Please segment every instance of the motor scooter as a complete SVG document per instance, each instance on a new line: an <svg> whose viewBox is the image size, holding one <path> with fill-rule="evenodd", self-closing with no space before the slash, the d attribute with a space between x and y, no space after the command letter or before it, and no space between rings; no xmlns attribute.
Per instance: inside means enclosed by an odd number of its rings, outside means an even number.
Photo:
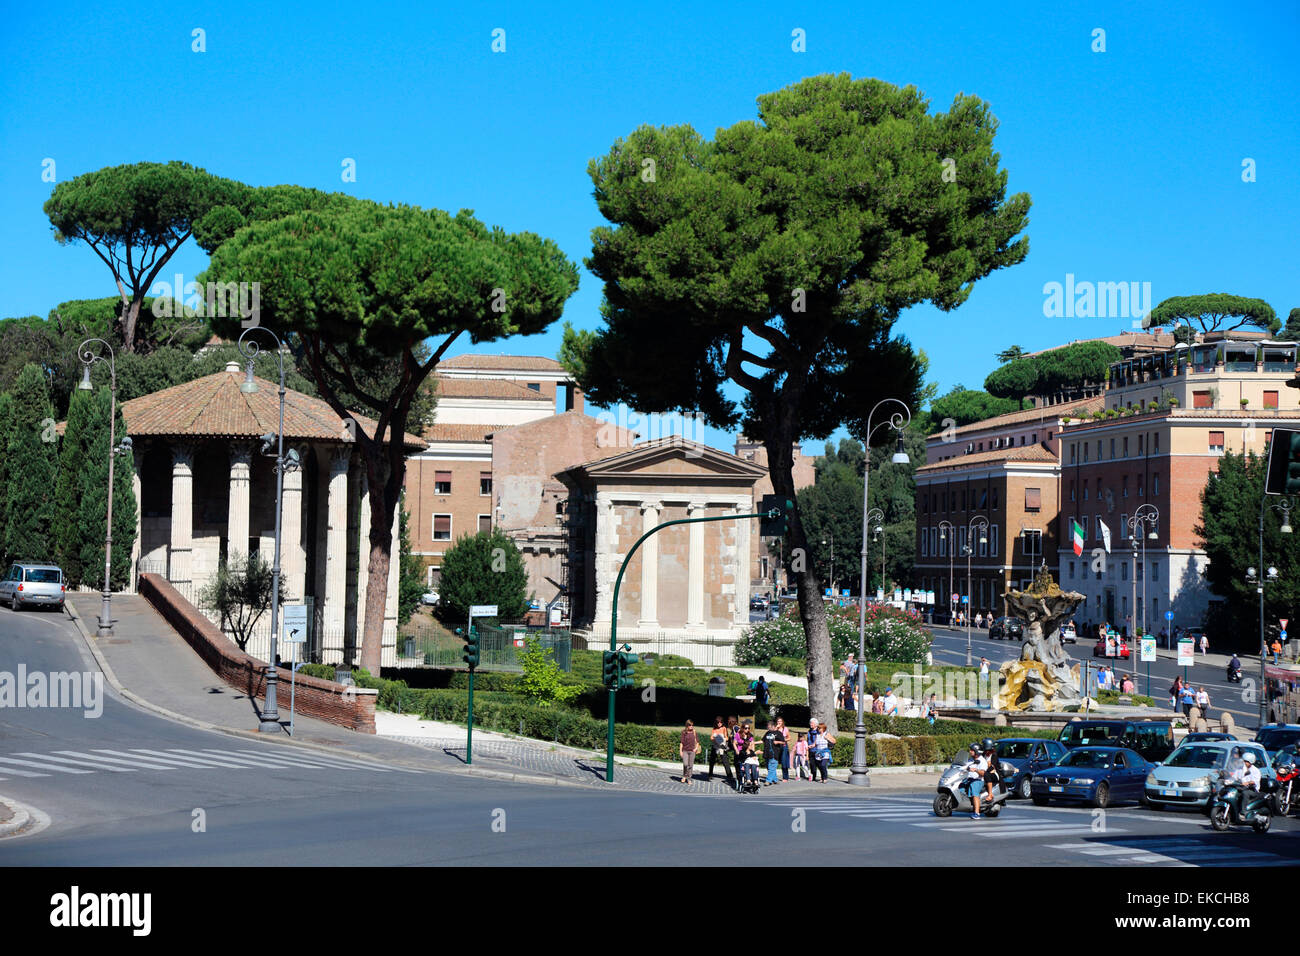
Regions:
<svg viewBox="0 0 1300 956"><path fill-rule="evenodd" d="M1269 830L1272 818L1271 797L1276 783L1270 778L1264 778L1258 791L1249 789L1239 784L1223 784L1211 801L1209 813L1211 825L1215 831L1226 831L1232 824L1252 826L1256 833L1264 834Z"/></svg>
<svg viewBox="0 0 1300 956"><path fill-rule="evenodd" d="M1300 783L1296 783L1300 775L1300 765L1292 765L1288 770L1276 770L1276 785L1271 797L1271 806L1275 815L1282 817L1288 816L1292 810L1300 808Z"/></svg>
<svg viewBox="0 0 1300 956"><path fill-rule="evenodd" d="M1230 663L1226 669L1226 678L1229 683L1240 683L1242 679L1241 670L1239 667L1235 669Z"/></svg>
<svg viewBox="0 0 1300 956"><path fill-rule="evenodd" d="M937 817L950 817L954 811L973 812L974 805L965 788L966 773L964 760L957 760L943 773L938 783L936 796L933 803L933 811ZM992 800L981 797L981 813L990 817L996 817L1009 797L1004 781L1000 780L995 786ZM982 781L980 787L985 787Z"/></svg>

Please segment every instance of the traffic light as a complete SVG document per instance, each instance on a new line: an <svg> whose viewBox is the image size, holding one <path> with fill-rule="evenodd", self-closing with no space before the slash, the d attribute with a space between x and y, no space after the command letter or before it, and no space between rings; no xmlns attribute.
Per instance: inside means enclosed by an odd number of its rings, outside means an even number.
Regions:
<svg viewBox="0 0 1300 956"><path fill-rule="evenodd" d="M761 500L759 510L761 515L760 520L760 537L784 536L787 529L788 517L794 508L794 502L790 499L780 495L764 495Z"/></svg>
<svg viewBox="0 0 1300 956"><path fill-rule="evenodd" d="M1265 486L1265 493L1271 495L1288 495L1300 493L1300 431L1281 429L1273 429L1269 450L1268 468Z"/></svg>
<svg viewBox="0 0 1300 956"><path fill-rule="evenodd" d="M639 655L625 651L621 651L617 653L618 671L617 689L634 686L633 674L634 673L630 665L639 662Z"/></svg>
<svg viewBox="0 0 1300 956"><path fill-rule="evenodd" d="M480 657L480 634L475 628L471 627L469 631L468 636L464 637L465 645L463 659L468 666L472 669L479 665Z"/></svg>
<svg viewBox="0 0 1300 956"><path fill-rule="evenodd" d="M612 651L605 651L603 654L603 685L612 689L617 689L619 682L619 655Z"/></svg>

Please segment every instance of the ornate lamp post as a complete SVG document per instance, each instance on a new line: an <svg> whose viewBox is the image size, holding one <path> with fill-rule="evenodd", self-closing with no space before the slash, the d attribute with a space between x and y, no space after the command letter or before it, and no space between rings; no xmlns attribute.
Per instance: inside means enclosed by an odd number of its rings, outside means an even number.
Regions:
<svg viewBox="0 0 1300 956"><path fill-rule="evenodd" d="M1248 568L1246 576L1248 581L1255 584L1259 600L1260 663L1261 671L1259 695L1259 727L1264 726L1267 693L1266 674L1267 646L1265 634L1264 601L1264 584L1277 582L1278 576L1277 567L1268 567L1266 572L1258 573L1256 568ZM1289 513L1293 505L1292 499L1284 496L1270 505L1282 515L1281 533L1291 534L1293 530L1289 522ZM1261 498L1259 525L1259 568L1264 568L1263 555L1264 518L1269 499L1266 495Z"/></svg>
<svg viewBox="0 0 1300 956"><path fill-rule="evenodd" d="M884 522L884 511L879 508L872 508L867 514L867 523L878 522L872 530L873 535L872 540L880 541L882 554L881 555L882 577L881 585L882 593L887 589L885 543L883 526Z"/></svg>
<svg viewBox="0 0 1300 956"><path fill-rule="evenodd" d="M114 463L117 455L131 452L132 443L130 437L124 437L119 447L115 434L116 394L115 354L111 346L103 339L91 338L82 342L78 349L78 356L83 366L83 376L77 390L94 391L90 379L90 369L95 362L107 362L110 372L110 441L105 548L105 566L101 613L96 632L98 637L111 637L113 633L111 613L111 562L114 477ZM94 352L91 348L92 343L97 343L107 350L107 358Z"/></svg>
<svg viewBox="0 0 1300 956"><path fill-rule="evenodd" d="M1138 628L1137 599L1136 601L1137 562L1140 544L1143 575L1141 631L1144 636L1149 631L1149 623L1146 619L1147 598L1146 583L1145 542L1147 538L1158 540L1157 528L1160 518L1159 509L1153 504L1147 503L1138 507L1134 515L1128 519L1134 563L1132 587L1133 591L1133 619L1135 633ZM1137 655L1131 652L1130 657L1133 675L1136 683L1136 671ZM1136 632L1133 639L1136 644ZM1145 534L1142 532L1149 527Z"/></svg>
<svg viewBox="0 0 1300 956"><path fill-rule="evenodd" d="M246 378L239 389L249 395L260 390L254 378L254 359L261 350L257 342L249 336L256 331L265 332L275 343L279 374L279 425L277 433L262 435L262 453L267 454L272 443L276 443L275 468L277 480L272 584L271 633L266 683L265 704L259 728L260 732L280 733L284 731L278 717L277 700L278 675L276 668L280 605L281 541L283 482L285 470L298 466L298 453L291 449L286 457L283 440L285 396L286 392L282 342L274 332L263 326L255 326L244 330L238 341L239 352L246 360Z"/></svg>
<svg viewBox="0 0 1300 956"><path fill-rule="evenodd" d="M966 582L966 608L964 616L967 637L966 666L972 666L971 620L972 616L972 579L971 561L974 551L974 533L977 526L979 528L981 545L987 543L987 533L990 526L989 520L985 516L975 515L970 520L968 527L967 544L963 547L967 558L968 570Z"/></svg>
<svg viewBox="0 0 1300 956"><path fill-rule="evenodd" d="M864 696L863 659L865 652L866 583L867 577L869 510L869 480L871 439L874 432L873 420L876 413L883 405L895 404L902 410L892 413L882 425L888 424L894 429L896 437L895 451L891 459L892 463L907 464L910 460L903 449L903 432L911 420L910 410L904 401L893 398L886 398L877 403L868 415L865 439L863 512L860 577L861 582L858 661L856 678L857 688L857 704L853 761L850 768L849 783L860 786L870 786L865 751L866 729L863 713Z"/></svg>
<svg viewBox="0 0 1300 956"><path fill-rule="evenodd" d="M948 593L949 612L948 625L950 628L955 618L954 596L954 581L953 562L956 549L956 526L951 522L945 519L939 522L940 537L945 543L949 558L949 584Z"/></svg>

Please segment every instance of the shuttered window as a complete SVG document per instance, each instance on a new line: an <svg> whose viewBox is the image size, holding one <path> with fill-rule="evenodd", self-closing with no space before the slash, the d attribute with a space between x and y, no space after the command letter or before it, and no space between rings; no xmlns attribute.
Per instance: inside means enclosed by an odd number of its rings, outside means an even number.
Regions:
<svg viewBox="0 0 1300 956"><path fill-rule="evenodd" d="M448 514L441 515L435 514L433 517L433 541L451 540L452 516Z"/></svg>
<svg viewBox="0 0 1300 956"><path fill-rule="evenodd" d="M452 473L449 471L435 471L435 493L440 495L451 494L451 489Z"/></svg>
<svg viewBox="0 0 1300 956"><path fill-rule="evenodd" d="M1041 490L1038 488L1025 488L1025 507L1026 511L1036 512L1041 510Z"/></svg>
<svg viewBox="0 0 1300 956"><path fill-rule="evenodd" d="M1194 391L1193 396L1193 408L1212 408L1210 392L1207 390L1202 391Z"/></svg>
<svg viewBox="0 0 1300 956"><path fill-rule="evenodd" d="M1210 453L1222 453L1224 450L1224 431L1210 431L1208 443Z"/></svg>

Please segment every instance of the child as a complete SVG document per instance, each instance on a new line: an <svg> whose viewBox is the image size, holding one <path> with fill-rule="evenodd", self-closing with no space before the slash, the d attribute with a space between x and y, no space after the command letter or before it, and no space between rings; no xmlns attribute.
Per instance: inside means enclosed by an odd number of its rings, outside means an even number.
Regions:
<svg viewBox="0 0 1300 956"><path fill-rule="evenodd" d="M806 772L811 779L811 771L809 770L808 751L808 747L805 733L799 733L797 737L797 742L795 746L795 766L797 778L803 780Z"/></svg>
<svg viewBox="0 0 1300 956"><path fill-rule="evenodd" d="M749 738L747 745L745 758L743 764L746 782L752 784L757 788L758 782L758 770L759 762L752 738Z"/></svg>

